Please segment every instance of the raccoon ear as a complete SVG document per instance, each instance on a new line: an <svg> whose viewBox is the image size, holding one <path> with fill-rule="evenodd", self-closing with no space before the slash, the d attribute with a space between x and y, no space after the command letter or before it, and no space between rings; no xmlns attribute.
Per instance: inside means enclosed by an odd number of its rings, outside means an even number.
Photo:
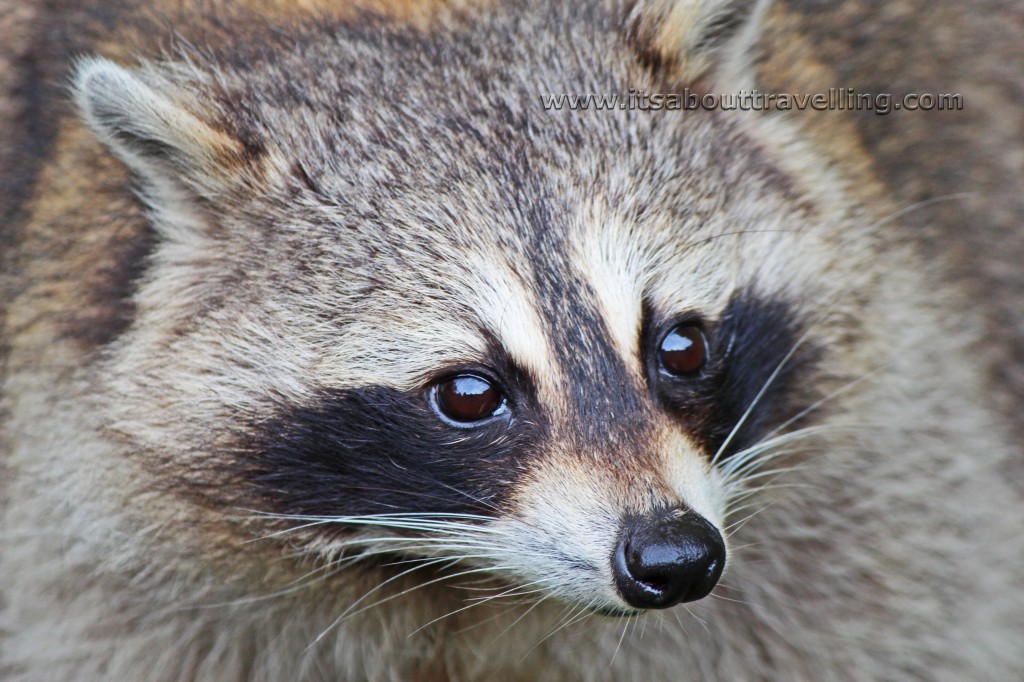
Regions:
<svg viewBox="0 0 1024 682"><path fill-rule="evenodd" d="M203 120L193 109L197 108L187 95L168 81L142 72L136 73L105 59L93 58L79 62L75 82L75 96L83 117L97 135L135 172L157 193L186 189L201 196L215 192L231 179L232 171L245 157L245 147L239 140Z"/></svg>
<svg viewBox="0 0 1024 682"><path fill-rule="evenodd" d="M626 26L627 37L646 61L669 69L674 77L691 82L705 79L721 92L752 87L751 51L760 34L761 20L771 0L638 0L628 14Z"/></svg>

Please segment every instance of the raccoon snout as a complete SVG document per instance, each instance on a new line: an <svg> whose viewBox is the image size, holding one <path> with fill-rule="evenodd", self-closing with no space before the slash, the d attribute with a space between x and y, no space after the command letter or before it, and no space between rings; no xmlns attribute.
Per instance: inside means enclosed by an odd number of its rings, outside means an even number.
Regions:
<svg viewBox="0 0 1024 682"><path fill-rule="evenodd" d="M612 559L612 567L617 589L624 600L633 607L645 609L667 608L682 602L695 601L708 595L718 582L725 564L725 546L721 534L712 524L694 512L672 509L645 516L636 516L625 519Z"/></svg>

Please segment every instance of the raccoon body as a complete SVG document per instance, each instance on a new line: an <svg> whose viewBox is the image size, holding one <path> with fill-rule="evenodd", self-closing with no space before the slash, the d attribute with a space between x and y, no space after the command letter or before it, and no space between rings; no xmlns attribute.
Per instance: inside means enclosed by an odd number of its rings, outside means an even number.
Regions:
<svg viewBox="0 0 1024 682"><path fill-rule="evenodd" d="M810 7L725 2L373 4L271 0L255 3L30 3L4 18L3 194L3 374L0 670L5 679L314 680L629 680L1008 680L1024 672L1024 515L1015 411L1024 383L1015 378L1020 279L1006 269L1021 245L968 253L951 225L968 208L976 220L960 237L995 229L1020 240L1020 205L1005 177L1022 177L1012 110L961 151L980 165L960 180L989 195L941 215L930 213L960 185L937 172L914 183L905 162L928 167L933 151L902 148L855 114L727 111L553 110L541 98L562 93L733 92L756 86L820 88L835 71L814 56L837 51L827 27L862 25L878 8L859 3L854 17ZM1001 134L1005 156L987 154Z"/></svg>

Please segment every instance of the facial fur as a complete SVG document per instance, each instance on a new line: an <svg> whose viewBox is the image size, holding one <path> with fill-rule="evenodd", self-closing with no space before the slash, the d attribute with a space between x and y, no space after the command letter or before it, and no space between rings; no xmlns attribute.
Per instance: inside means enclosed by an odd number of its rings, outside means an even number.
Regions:
<svg viewBox="0 0 1024 682"><path fill-rule="evenodd" d="M155 425L152 399L124 401L146 413L120 415L122 436L180 471L182 461L202 460L185 470L209 483L224 480L235 495L225 502L303 518L413 513L494 515L529 552L532 580L575 564L601 578L554 589L607 595L601 606L616 606L605 566L623 514L680 504L722 525L726 495L709 464L772 373L786 364L766 403L727 446L749 445L813 398L786 393L825 339L802 339L799 363L788 358L810 321L786 288L816 287L827 301L838 296L789 264L824 247L820 219L736 124L706 116L682 123L630 112L604 117L595 134L575 114L537 112L534 85L506 81L455 48L429 51L415 32L384 33L388 48L370 57L344 28L322 25L297 56L284 45L239 67L207 59L203 71L172 65L146 67L138 76L105 62L83 63L78 96L89 121L142 176L157 230L165 235L152 258L169 266L142 281L138 327L157 340L172 332L183 352L160 353L133 329L121 342L126 351L109 371L125 391L160 397ZM478 367L496 378L511 404L511 420L465 430L441 422L424 397L424 386L447 373ZM699 377L667 379L653 361L660 336L683 317L705 326L712 358ZM542 62L497 18L482 37L476 25L451 26L451 43L487 43L495 54L541 69ZM496 114L458 96L437 98L441 88L471 95L470 82L487 78L504 99ZM588 64L597 79L620 83L652 81L638 65ZM423 75L440 72L434 56L459 64L467 83L430 83ZM569 526L579 537L579 553L561 548L564 519L580 513L593 521ZM186 305L170 312L165 304L179 269L188 269L190 291L171 297ZM394 104L381 84L405 72L418 74ZM340 72L346 50L365 65L359 80ZM179 430L203 422L204 444ZM728 178L714 159L733 154ZM759 256L785 250L788 264ZM787 269L770 284L764 268ZM710 200L698 198L704 185L716 188ZM680 158L662 158L664 149L680 149ZM728 193L745 199L725 204Z"/></svg>
<svg viewBox="0 0 1024 682"><path fill-rule="evenodd" d="M952 331L929 347L942 318L927 270L888 231L878 191L817 156L795 123L778 113L543 110L541 94L737 88L752 79L748 54L765 7L683 2L671 7L535 4L438 9L426 25L372 12L268 19L244 12L246 31L235 33L197 16L195 36L133 63L90 57L77 61L72 92L83 123L133 181L144 256L123 300L131 320L101 340L53 333L51 344L74 365L37 401L16 392L48 375L33 360L31 322L14 341L8 392L15 477L9 528L33 512L21 500L47 479L71 511L66 536L104 534L103 550L75 555L89 594L103 594L108 581L146 586L166 608L142 617L137 595L121 598L110 616L150 622L133 636L184 642L188 665L161 660L167 676L400 678L412 669L471 679L491 670L472 644L445 646L416 628L495 617L500 629L523 620L530 644L581 614L638 614L616 587L612 558L629 519L667 513L700 516L725 538L725 574L715 592L692 607L708 621L707 634L675 633L705 679L798 678L884 662L909 675L925 670L1008 670L1013 657L997 626L974 654L958 659L935 639L900 631L911 653L881 641L828 657L830 637L865 637L900 595L913 594L909 620L922 623L957 609L958 599L921 590L951 580L942 565L984 523L999 561L1021 554L1006 528L971 503L963 442L996 459L1009 450L982 406L943 390L977 385L968 366L937 380L931 367L967 343ZM440 415L434 386L466 373L491 381L503 398L503 412L467 426ZM708 355L699 369L680 378L659 365L659 346L680 323L700 330ZM628 642L618 668L607 644L624 632L621 620L602 620L587 637L616 673L672 668L667 649L647 660ZM944 546L931 548L917 502L960 489ZM600 674L555 641L541 648L554 679L597 679ZM202 654L209 627L240 633L256 653ZM912 494L891 487L923 458L942 471ZM32 627L11 640L15 671L31 679ZM1006 588L997 576L959 587L983 602ZM196 617L186 636L171 608L229 604ZM790 603L819 604L834 622L815 632L808 609ZM115 670L131 670L141 656L129 650L107 658ZM494 601L475 611L458 590L479 589ZM32 292L16 302L10 320L31 319ZM14 553L13 570L42 550L30 543ZM380 655L344 653L353 641L371 642ZM987 494L1004 502L1011 495L996 483ZM32 424L62 421L54 436ZM286 633L269 643L266 622ZM511 617L493 610L512 599ZM75 475L72 454L90 473ZM786 642L790 624L804 639Z"/></svg>

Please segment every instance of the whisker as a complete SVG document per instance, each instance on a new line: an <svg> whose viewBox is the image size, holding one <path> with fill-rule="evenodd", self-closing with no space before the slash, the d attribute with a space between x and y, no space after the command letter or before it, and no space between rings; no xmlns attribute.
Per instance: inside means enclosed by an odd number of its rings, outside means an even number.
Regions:
<svg viewBox="0 0 1024 682"><path fill-rule="evenodd" d="M489 559L493 556L489 554L474 554L452 555L447 554L436 558L452 562L463 561L473 559ZM412 563L417 563L424 559L420 557L412 557L410 558L389 562L383 565L390 567L393 566L400 566Z"/></svg>
<svg viewBox="0 0 1024 682"><path fill-rule="evenodd" d="M518 605L513 605L481 620L478 620L469 625L453 631L455 635L460 635L483 626L506 615L512 611L513 611L521 607ZM485 648L491 646L494 642L490 642L484 646Z"/></svg>
<svg viewBox="0 0 1024 682"><path fill-rule="evenodd" d="M956 200L961 200L977 196L976 192L958 192L922 200L905 207L892 212L869 226L865 230L871 231L887 224L914 211L936 204Z"/></svg>
<svg viewBox="0 0 1024 682"><path fill-rule="evenodd" d="M834 423L809 426L768 438L763 439L730 457L722 467L723 472L731 471L741 466L749 458L771 448L791 443L812 436L824 434L865 428L867 425L863 423Z"/></svg>
<svg viewBox="0 0 1024 682"><path fill-rule="evenodd" d="M736 230L719 233L697 240L685 243L682 247L683 252L706 244L717 239L728 236L740 236L748 234L787 233L796 233L798 230L786 229L757 229L753 230Z"/></svg>
<svg viewBox="0 0 1024 682"><path fill-rule="evenodd" d="M814 489L818 487L808 483L770 483L746 492L738 498L738 501L752 497L764 491L780 489ZM756 502L750 502L746 504L737 506L729 506L727 515L733 515L755 506ZM772 504L779 502L781 500L774 500Z"/></svg>
<svg viewBox="0 0 1024 682"><path fill-rule="evenodd" d="M449 566L454 563L446 558L441 558L405 571L384 581L373 588L351 605L323 632L317 638L314 643L318 642L327 632L343 620L354 616L415 591L434 584L466 575L515 569L510 566L493 566L470 569L449 575L444 575L434 579L418 584L372 603L359 609L353 610L354 606L363 601L366 597L375 592L394 580L426 566L447 562Z"/></svg>
<svg viewBox="0 0 1024 682"><path fill-rule="evenodd" d="M622 634L621 634L617 644L610 661L609 666L613 664L624 639L628 628L630 623L636 615L629 615L627 619L623 626Z"/></svg>
<svg viewBox="0 0 1024 682"><path fill-rule="evenodd" d="M593 601L586 604L578 604L570 608L567 616L563 617L559 624L528 649L521 660L525 660L526 656L548 639L552 637L560 631L592 615L590 611Z"/></svg>
<svg viewBox="0 0 1024 682"><path fill-rule="evenodd" d="M383 588L388 584L405 576L417 570L446 562L448 559L435 559L437 560L428 561L389 578L376 585L350 605L323 631L322 631L306 649L307 651L324 637L345 618L352 613L354 608L372 594L377 591Z"/></svg>
<svg viewBox="0 0 1024 682"><path fill-rule="evenodd" d="M414 521L419 520L429 521L433 519L443 520L456 519L470 520L486 522L494 521L491 517L473 514L459 513L417 512L392 512L375 514L355 515L323 515L289 514L242 508L238 509L256 517L267 517L281 519L304 520L314 521L319 520L348 523L363 523L389 520L393 519Z"/></svg>
<svg viewBox="0 0 1024 682"><path fill-rule="evenodd" d="M461 550L474 548L479 549L495 548L494 544L486 541L469 538L426 537L407 537L383 536L367 538L355 538L321 547L304 548L295 552L285 554L284 558L294 558L313 555L336 555L343 556L346 550L352 547L367 547L373 545L389 544L398 545L381 551L396 553L402 551L437 551L453 549Z"/></svg>
<svg viewBox="0 0 1024 682"><path fill-rule="evenodd" d="M863 423L844 423L842 424L829 424L806 427L787 433L778 435L751 446L729 458L721 468L722 475L727 485L732 486L742 482L743 477L760 469L767 463L799 451L795 449L779 450L782 446L791 444L810 437L853 430L858 431L871 427Z"/></svg>
<svg viewBox="0 0 1024 682"><path fill-rule="evenodd" d="M267 594L247 597L222 602L206 603L183 608L185 609L196 609L223 608L248 604L277 598L309 588L337 574L343 567L342 565L325 564L295 579L289 583L290 587ZM325 573L302 584L295 584L325 570Z"/></svg>
<svg viewBox="0 0 1024 682"><path fill-rule="evenodd" d="M823 406L825 404L873 377L880 372L891 367L892 363L885 364L868 372L862 376L850 381L834 391L813 403L769 432L766 437L770 437L786 428L793 423L798 421L807 415Z"/></svg>
<svg viewBox="0 0 1024 682"><path fill-rule="evenodd" d="M761 513L775 504L775 502L770 502L751 514L738 521L728 525L724 530L726 534L731 534L737 532L742 526Z"/></svg>
<svg viewBox="0 0 1024 682"><path fill-rule="evenodd" d="M511 588L499 594L477 600L472 603L449 612L430 621L411 632L408 636L412 636L429 626L452 615L465 611L476 606L479 606L492 600L508 595L508 594L529 586L547 582L551 582L551 579L541 579ZM526 594L538 592L541 590L534 590Z"/></svg>
<svg viewBox="0 0 1024 682"><path fill-rule="evenodd" d="M732 602L751 607L755 606L753 603L746 601L723 596L712 592L709 596L712 598L730 602Z"/></svg>
<svg viewBox="0 0 1024 682"><path fill-rule="evenodd" d="M486 508L496 511L500 511L499 507L492 502L486 501L465 491L459 489L449 484L434 479L433 482L441 485L447 489L467 497L477 503Z"/></svg>
<svg viewBox="0 0 1024 682"><path fill-rule="evenodd" d="M540 588L527 590L523 588L536 584L548 582L552 582L553 579L544 579L521 584L515 586L500 594L494 595L473 597L469 599L475 605L482 604L491 600L506 597L520 597L545 592L545 588ZM493 589L501 589L498 586ZM524 603L521 601L515 603Z"/></svg>
<svg viewBox="0 0 1024 682"><path fill-rule="evenodd" d="M535 601L532 605L517 617L510 625L505 628L487 646L492 645L499 640L515 626L531 613L535 609L552 596L550 592L540 599Z"/></svg>
<svg viewBox="0 0 1024 682"><path fill-rule="evenodd" d="M271 533L246 540L244 544L248 544L276 537L308 528L322 525L330 523L329 521L318 521L307 523L287 529L276 531Z"/></svg>
<svg viewBox="0 0 1024 682"><path fill-rule="evenodd" d="M789 361L809 336L810 330L804 332L771 373L740 419L733 427L728 435L711 460L711 465L714 466L737 434L767 391Z"/></svg>
<svg viewBox="0 0 1024 682"><path fill-rule="evenodd" d="M784 467L773 468L761 471L760 467L776 458L772 457L755 463L750 469L750 473L735 481L730 482L732 487L741 491L730 496L734 499L741 499L753 492L761 489L759 485L750 486L753 482L766 478L771 479L787 473L791 473L808 470L809 466L805 463ZM779 457L792 454L792 450L779 453Z"/></svg>
<svg viewBox="0 0 1024 682"><path fill-rule="evenodd" d="M680 605L689 615L702 625L705 630L710 634L711 630L706 621L698 616L684 603Z"/></svg>

